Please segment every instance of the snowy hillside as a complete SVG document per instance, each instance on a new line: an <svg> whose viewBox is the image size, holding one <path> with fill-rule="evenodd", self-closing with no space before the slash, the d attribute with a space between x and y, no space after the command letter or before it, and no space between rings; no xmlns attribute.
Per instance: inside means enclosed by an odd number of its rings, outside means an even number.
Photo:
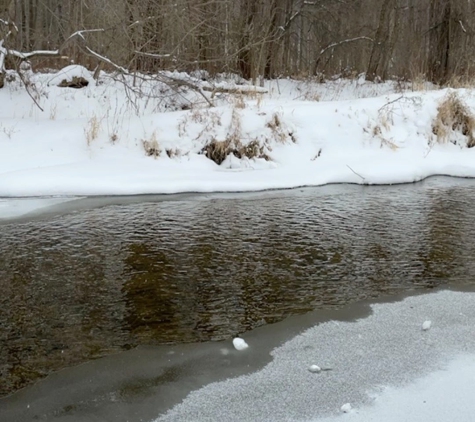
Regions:
<svg viewBox="0 0 475 422"><path fill-rule="evenodd" d="M248 191L342 182L374 184L413 182L435 174L475 177L475 150L466 147L472 143L474 95L471 90L433 90L413 91L415 86L392 83L369 84L362 79L332 81L324 83L284 80L266 82L263 88L243 87L244 82L231 77L209 80L201 75L166 74L176 80L191 81L203 90L195 91L185 84L174 89L143 75L134 80L102 74L96 83L87 69L72 65L57 73L27 75L29 89L25 89L15 73L8 75L6 86L0 92L0 196L89 195L229 191ZM81 76L89 85L80 89L57 86Z"/></svg>

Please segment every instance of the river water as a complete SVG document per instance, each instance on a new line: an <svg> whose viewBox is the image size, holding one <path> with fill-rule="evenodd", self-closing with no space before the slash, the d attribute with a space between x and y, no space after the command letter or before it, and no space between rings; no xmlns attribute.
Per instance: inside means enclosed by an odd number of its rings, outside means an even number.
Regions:
<svg viewBox="0 0 475 422"><path fill-rule="evenodd" d="M226 194L86 200L39 215L4 221L0 226L0 396L9 394L59 369L142 345L157 345L225 340L255 328L314 310L334 309L353 302L447 285L475 286L475 229L475 180L432 178L418 184L380 187L340 185L251 194Z"/></svg>

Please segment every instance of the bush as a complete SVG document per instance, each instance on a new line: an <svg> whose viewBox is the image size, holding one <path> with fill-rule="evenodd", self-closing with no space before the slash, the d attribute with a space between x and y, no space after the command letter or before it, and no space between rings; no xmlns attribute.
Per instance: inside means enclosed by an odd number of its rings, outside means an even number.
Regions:
<svg viewBox="0 0 475 422"><path fill-rule="evenodd" d="M449 140L455 143L455 140L450 140L449 136L456 132L457 132L464 136L466 140L466 145L469 149L475 146L475 139L473 134L475 127L475 119L469 108L466 105L455 92L450 92L443 100L437 109L438 113L432 125L432 130L439 142L445 142Z"/></svg>

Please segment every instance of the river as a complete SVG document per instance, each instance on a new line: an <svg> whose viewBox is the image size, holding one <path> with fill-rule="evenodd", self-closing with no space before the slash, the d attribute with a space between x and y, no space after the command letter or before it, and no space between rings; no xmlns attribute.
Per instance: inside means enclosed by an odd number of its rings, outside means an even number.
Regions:
<svg viewBox="0 0 475 422"><path fill-rule="evenodd" d="M145 345L183 344L226 340L259 327L312 311L334 310L356 302L444 286L470 286L475 284L475 231L472 227L475 216L475 180L432 178L417 184L378 187L339 185L249 194L150 196L127 198L87 198L19 218L4 219L0 224L0 395L8 395L60 369Z"/></svg>

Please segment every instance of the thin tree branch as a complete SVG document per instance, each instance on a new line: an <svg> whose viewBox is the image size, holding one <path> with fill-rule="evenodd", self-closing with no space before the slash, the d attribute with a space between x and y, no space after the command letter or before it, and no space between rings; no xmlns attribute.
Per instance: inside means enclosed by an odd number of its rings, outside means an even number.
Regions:
<svg viewBox="0 0 475 422"><path fill-rule="evenodd" d="M364 181L365 181L365 178L356 172L348 165L347 166L353 173L359 177Z"/></svg>

